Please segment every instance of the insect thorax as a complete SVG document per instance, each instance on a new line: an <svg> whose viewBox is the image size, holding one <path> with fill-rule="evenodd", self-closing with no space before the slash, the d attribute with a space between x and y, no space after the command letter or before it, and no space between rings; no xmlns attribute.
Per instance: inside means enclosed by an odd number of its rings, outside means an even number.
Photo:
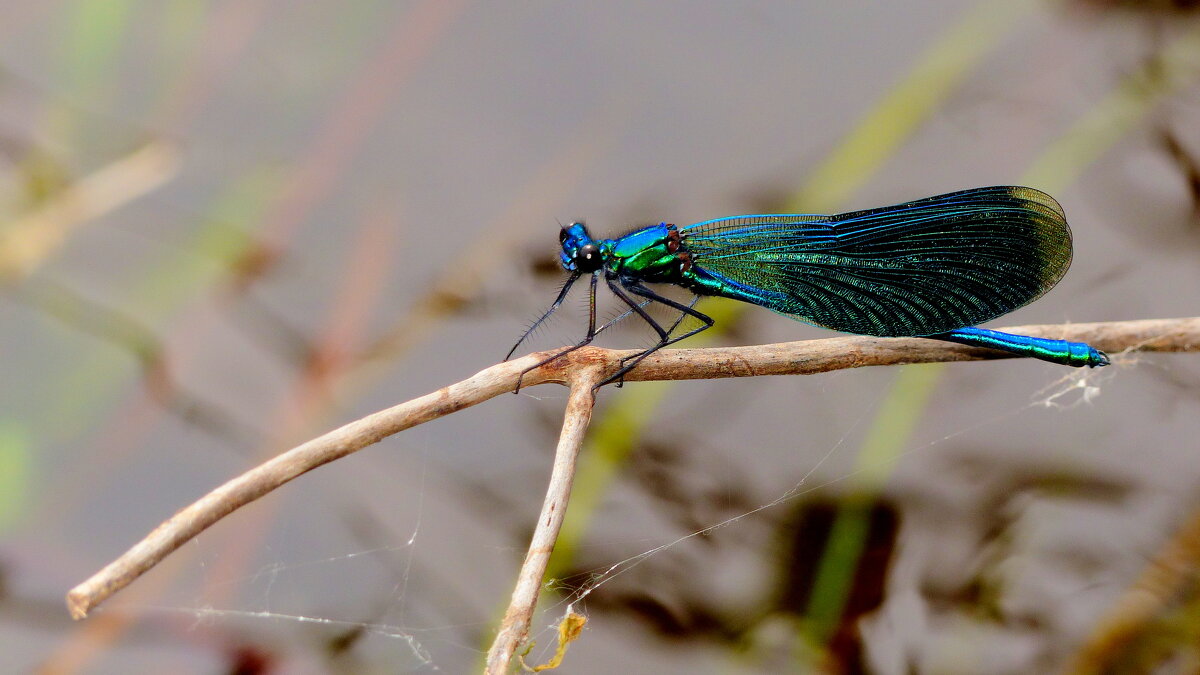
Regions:
<svg viewBox="0 0 1200 675"><path fill-rule="evenodd" d="M674 225L664 224L646 227L611 241L609 251L611 258L610 267L619 274L649 282L664 283L680 283L682 272L691 267L691 261L678 230Z"/></svg>

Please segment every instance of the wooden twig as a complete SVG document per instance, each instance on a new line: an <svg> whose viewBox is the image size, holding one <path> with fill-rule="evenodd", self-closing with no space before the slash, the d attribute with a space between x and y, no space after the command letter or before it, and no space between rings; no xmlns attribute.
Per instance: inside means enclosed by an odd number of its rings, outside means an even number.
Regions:
<svg viewBox="0 0 1200 675"><path fill-rule="evenodd" d="M171 517L128 551L68 593L67 606L77 620L159 562L164 557L226 515L314 468L345 456L400 431L474 405L513 390L522 372L555 352L542 352L492 366L458 383L363 418L297 446L231 480ZM650 356L624 377L626 381L673 380L816 373L864 366L1006 358L1006 353L917 338L840 337L818 340L729 348L663 350ZM1004 331L1087 342L1114 355L1115 367L1120 367L1122 351L1200 351L1200 317L1083 324L1006 327ZM523 388L548 382L571 383L572 389L554 474L560 477L560 463L573 460L590 414L591 384L618 370L621 358L637 352L587 347L523 375ZM549 554L561 518L569 477L552 486L541 519L518 588L489 658L510 655L527 629L545 559ZM588 413L578 411L586 403Z"/></svg>
<svg viewBox="0 0 1200 675"><path fill-rule="evenodd" d="M513 389L521 370L537 363L537 354L494 366L467 379L426 395L364 417L282 453L220 486L168 519L120 557L68 593L67 604L72 616L77 619L84 618L91 609L148 570L173 551L229 513L251 502L308 471L352 453L398 432L476 404ZM551 372L530 372L525 380L531 385L544 382Z"/></svg>
<svg viewBox="0 0 1200 675"><path fill-rule="evenodd" d="M487 657L486 673L502 675L507 672L515 650L526 638L536 606L540 588L564 518L574 478L576 462L589 423L594 402L594 388L603 378L602 371L596 367L580 371L580 375L571 382L563 425L556 450L553 468L542 510L501 625Z"/></svg>

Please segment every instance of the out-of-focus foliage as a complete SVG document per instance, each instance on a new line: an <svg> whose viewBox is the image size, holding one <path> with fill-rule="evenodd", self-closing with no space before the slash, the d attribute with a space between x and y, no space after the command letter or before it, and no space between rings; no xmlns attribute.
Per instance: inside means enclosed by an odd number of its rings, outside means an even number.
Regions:
<svg viewBox="0 0 1200 675"><path fill-rule="evenodd" d="M206 1L67 0L0 3L0 566L0 650L16 669L170 672L193 670L469 671L491 637L540 500L563 394L549 387L491 402L307 475L203 534L85 623L68 622L60 594L212 486L316 432L449 383L494 362L554 295L556 222L586 217L597 234L658 220L685 223L742 212L849 210L985 184L1024 183L1055 193L1076 232L1076 265L1061 286L1013 322L1087 321L1192 314L1200 301L1196 107L1200 77L1200 27L1193 2L987 0L982 2L666 4ZM1197 368L1184 357L1123 357L1077 386L1056 369L1016 362L747 381L638 384L603 390L527 661L550 661L566 603L589 619L563 658L568 672L777 672L813 667L845 672L1046 672L1068 662L1176 528L1195 516ZM1195 662L1192 584L1186 575L1109 668ZM704 338L746 344L824 335L768 313L720 302L702 306L726 333ZM534 340L539 349L578 339L570 307ZM607 345L636 347L647 337L627 326L602 335Z"/></svg>

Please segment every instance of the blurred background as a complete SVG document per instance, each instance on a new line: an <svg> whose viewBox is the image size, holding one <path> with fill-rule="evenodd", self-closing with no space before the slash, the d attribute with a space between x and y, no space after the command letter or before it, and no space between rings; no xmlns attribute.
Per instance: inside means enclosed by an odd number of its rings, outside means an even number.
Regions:
<svg viewBox="0 0 1200 675"><path fill-rule="evenodd" d="M988 184L1028 184L1061 200L1076 235L1075 265L1055 291L996 325L1195 316L1200 299L1200 23L1195 2L1035 1L532 3L228 0L8 0L0 6L0 651L12 672L476 672L491 641L542 500L566 392L556 385L524 390L403 433L297 480L217 524L82 622L69 621L62 596L166 518L230 477L317 433L463 378L498 361L552 299L563 276L555 260L558 224L586 218L597 235L659 220L683 224L741 212L844 212ZM1026 360L845 371L817 376L643 384L602 391L564 531L534 624L530 664L546 661L567 606L589 617L563 672L1052 672L1080 659L1118 671L1194 672L1200 662L1200 598L1190 562L1120 645L1097 642L1097 625L1200 509L1200 358L1184 355L1115 355L1112 367L1086 373ZM720 327L686 345L760 343L832 336L763 310L702 301ZM584 331L579 299L521 351L573 343ZM608 346L648 346L653 336L631 324L604 336Z"/></svg>

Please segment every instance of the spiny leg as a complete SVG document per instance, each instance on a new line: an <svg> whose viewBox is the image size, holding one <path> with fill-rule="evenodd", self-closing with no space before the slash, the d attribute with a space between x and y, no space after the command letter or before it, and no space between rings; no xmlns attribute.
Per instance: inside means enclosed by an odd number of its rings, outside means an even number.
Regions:
<svg viewBox="0 0 1200 675"><path fill-rule="evenodd" d="M636 312L632 309L627 309L596 328L597 335L614 326ZM680 313L680 315L666 331L668 334L672 333L689 314L684 313ZM652 300L646 299L636 304L643 309L652 304ZM694 296L688 306L693 307L699 299L700 296Z"/></svg>
<svg viewBox="0 0 1200 675"><path fill-rule="evenodd" d="M523 371L521 377L529 371L546 364L574 350L585 346L598 335L602 332L618 323L634 313L634 309L629 309L617 316L596 327L590 339L586 338L581 342L554 355ZM568 283L548 312L532 325L530 331L539 324L561 304L565 295L565 289L569 287L569 283L575 279L573 277ZM594 314L594 297L597 280L593 275L591 294L592 313ZM672 333L686 315L682 313L680 317L667 332ZM637 305L643 308L653 302L648 298ZM518 386L514 393L519 392L520 384L520 378ZM692 305L698 300L698 296L692 300ZM516 347L512 348L515 352ZM521 340L525 339L524 335Z"/></svg>
<svg viewBox="0 0 1200 675"><path fill-rule="evenodd" d="M684 305L664 296L659 295L639 282L632 282L625 287L638 295L665 305L680 312L680 316L666 333L671 334L686 317L690 316L702 322L702 325L683 334L670 339L635 357L635 361L631 364L630 368L653 352L697 334L712 327L716 323L712 318L694 309L694 305L700 297L696 295L689 304Z"/></svg>
<svg viewBox="0 0 1200 675"><path fill-rule="evenodd" d="M667 331L669 335L674 332L676 328L678 328L682 321L690 315L689 312L681 311L679 316ZM690 309L694 308L694 306L698 301L700 297L699 295L694 295L691 301L686 306ZM641 305L644 306L653 301L651 300L647 300Z"/></svg>
<svg viewBox="0 0 1200 675"><path fill-rule="evenodd" d="M659 341L658 346L652 347L648 351L654 351L669 340L669 331L665 330L660 324L643 309L643 304L635 302L622 288L622 284L618 282L618 278L614 275L608 275L605 280L611 291L622 301L630 307L630 310L636 313L659 334ZM594 392L605 384L618 380L618 387L623 386L623 380L619 378L629 369L624 367L625 359L622 359L622 366L617 375L607 378L592 388Z"/></svg>
<svg viewBox="0 0 1200 675"><path fill-rule="evenodd" d="M710 318L706 324L680 336L661 342L649 351L621 358L622 373L629 371L625 367L627 363L635 359L639 361L652 352L708 329L713 325ZM693 316L703 321L706 316L692 309L700 296L696 295L686 306L673 306L664 302L663 305L679 310L679 315L674 322L666 331L667 335L673 334L686 317ZM670 301L669 299L659 295L639 283L638 288L645 293L635 291L644 298L646 293L655 296L638 304L643 307L655 301Z"/></svg>
<svg viewBox="0 0 1200 675"><path fill-rule="evenodd" d="M591 337L585 339L579 343L560 352L546 359L532 367L522 372L522 376L531 370L559 358L564 355L570 352L585 346L603 331L611 327L635 312L635 309L630 309L596 327ZM684 315L681 315L667 332L670 333L681 322ZM652 303L650 299L637 304L637 307L643 308ZM593 288L593 305L595 288ZM593 286L595 286L595 279L593 279Z"/></svg>
<svg viewBox="0 0 1200 675"><path fill-rule="evenodd" d="M581 275L577 272L570 276L564 284L556 298L548 310L527 329L505 357L503 361L507 361L528 336L552 314L556 311L565 299L572 286ZM595 281L593 281L593 288L595 285Z"/></svg>
<svg viewBox="0 0 1200 675"><path fill-rule="evenodd" d="M622 320L635 313L635 310L631 308L626 310L596 329L597 334L611 327ZM668 335L672 334L689 314L687 311L680 311L679 315L666 331ZM647 298L636 305L643 309L655 301ZM686 307L692 308L700 298L700 295L695 295ZM639 355L635 355L622 358L621 365L623 366L630 360L637 357ZM686 337L705 329L701 328L680 338Z"/></svg>
<svg viewBox="0 0 1200 675"><path fill-rule="evenodd" d="M615 295L625 303L658 333L660 340L664 341L669 339L669 333L636 302L625 293L623 289L624 283L618 283L618 278L614 276L607 276L606 281L610 289ZM659 298L650 297L651 301ZM629 287L632 291L632 281ZM637 293L646 297L641 293Z"/></svg>
<svg viewBox="0 0 1200 675"><path fill-rule="evenodd" d="M513 393L519 393L524 375L529 372L555 360L592 342L598 332L596 328L596 294L600 271L592 273L589 291L589 321L587 333L584 339L578 343L555 354L522 371L518 378L518 381ZM565 296L566 286L556 300L550 311L557 307ZM573 281L579 276L575 276L569 281ZM543 318L548 316L549 312Z"/></svg>
<svg viewBox="0 0 1200 675"><path fill-rule="evenodd" d="M632 281L618 286L610 277L607 282L615 294L639 313L660 335L660 342L648 349L634 356L622 360L622 366L616 373L598 384L596 388L615 381L622 380L623 376L651 354L663 348L711 328L716 323L712 318L694 309L691 305L695 303L695 298L688 306L658 294L636 281ZM637 295L662 304L681 312L680 318L666 331L637 305L623 291L621 286ZM670 334L682 321L685 316L690 316L701 321L703 325L671 339Z"/></svg>

